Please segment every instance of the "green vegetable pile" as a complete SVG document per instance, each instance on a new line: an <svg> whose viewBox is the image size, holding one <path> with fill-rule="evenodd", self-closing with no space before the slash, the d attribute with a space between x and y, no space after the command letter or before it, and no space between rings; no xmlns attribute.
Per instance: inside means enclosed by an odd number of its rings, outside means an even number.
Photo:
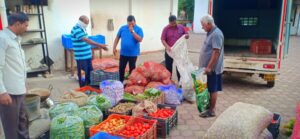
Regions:
<svg viewBox="0 0 300 139"><path fill-rule="evenodd" d="M51 108L49 111L50 118L52 119L61 114L74 115L74 113L76 113L78 109L78 105L72 102L66 102L68 103L64 103L58 104Z"/></svg>
<svg viewBox="0 0 300 139"><path fill-rule="evenodd" d="M83 120L84 124L86 137L89 137L89 129L91 126L99 124L101 121L102 123L103 118L103 114L102 114L101 110L98 109L97 106L93 105L89 105L79 108L78 112L78 116Z"/></svg>
<svg viewBox="0 0 300 139"><path fill-rule="evenodd" d="M149 88L145 90L143 94L140 94L134 95L130 93L124 93L123 98L123 99L131 101L136 101L147 100L151 101L154 100L161 95L161 93L158 89L154 88Z"/></svg>
<svg viewBox="0 0 300 139"><path fill-rule="evenodd" d="M87 104L90 105L96 105L101 111L105 111L112 107L112 105L109 99L105 97L105 96L101 94L102 95L99 95L91 97Z"/></svg>
<svg viewBox="0 0 300 139"><path fill-rule="evenodd" d="M76 116L69 116L65 114L63 114L54 118L51 123L50 132L50 139L84 139L84 127L83 120L80 118Z"/></svg>
<svg viewBox="0 0 300 139"><path fill-rule="evenodd" d="M283 126L283 131L284 135L288 136L288 137L292 135L293 129L295 123L295 119L291 119L288 123Z"/></svg>

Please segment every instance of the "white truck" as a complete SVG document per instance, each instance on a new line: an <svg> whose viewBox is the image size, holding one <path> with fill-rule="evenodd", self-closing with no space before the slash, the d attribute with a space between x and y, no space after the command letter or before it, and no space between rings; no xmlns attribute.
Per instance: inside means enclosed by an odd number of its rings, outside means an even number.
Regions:
<svg viewBox="0 0 300 139"><path fill-rule="evenodd" d="M292 0L209 0L209 13L214 17L216 25L223 31L224 37L224 73L233 74L241 74L250 75L257 74L266 81L268 87L273 87L275 83L275 78L280 72L283 58L287 55L289 42L289 32L290 24L288 19L290 19L290 12ZM251 46L255 41L259 42L257 46ZM269 42L270 47L262 46L269 44L264 42Z"/></svg>

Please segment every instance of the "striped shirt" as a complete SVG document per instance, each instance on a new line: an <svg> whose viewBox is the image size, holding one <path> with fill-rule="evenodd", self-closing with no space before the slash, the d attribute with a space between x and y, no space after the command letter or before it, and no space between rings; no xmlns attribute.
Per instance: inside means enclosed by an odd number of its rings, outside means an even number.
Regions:
<svg viewBox="0 0 300 139"><path fill-rule="evenodd" d="M90 45L81 39L88 37L88 33L87 35L86 30L81 27L79 26L81 25L76 24L73 28L71 32L71 37L74 53L75 59L78 60L83 60L90 59L92 58L92 54L91 45Z"/></svg>

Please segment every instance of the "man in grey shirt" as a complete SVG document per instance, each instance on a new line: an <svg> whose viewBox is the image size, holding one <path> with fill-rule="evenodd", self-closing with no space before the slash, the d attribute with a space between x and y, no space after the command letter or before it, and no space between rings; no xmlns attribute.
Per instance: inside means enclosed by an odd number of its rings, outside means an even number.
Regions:
<svg viewBox="0 0 300 139"><path fill-rule="evenodd" d="M209 15L207 15L201 18L201 24L203 29L207 32L207 36L203 46L200 51L199 66L201 68L205 68L205 71L207 75L207 84L208 90L210 94L210 105L208 110L200 114L201 117L211 117L215 116L215 109L217 98L217 93L218 91L222 91L222 74L223 70L224 50L224 37L222 31L215 25L213 17Z"/></svg>
<svg viewBox="0 0 300 139"><path fill-rule="evenodd" d="M28 126L28 122L25 109L24 101L26 90L25 79L26 81L26 66L24 52L20 44L21 40L19 36L24 33L27 29L29 20L26 14L22 13L13 13L8 18L8 22L9 26L2 31L0 31L0 116L2 123L6 139L29 139Z"/></svg>

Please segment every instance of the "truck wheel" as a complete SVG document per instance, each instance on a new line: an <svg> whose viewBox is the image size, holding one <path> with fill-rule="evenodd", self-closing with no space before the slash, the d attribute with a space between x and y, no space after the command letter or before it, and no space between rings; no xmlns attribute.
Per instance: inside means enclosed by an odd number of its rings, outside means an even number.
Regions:
<svg viewBox="0 0 300 139"><path fill-rule="evenodd" d="M274 87L275 83L275 81L268 81L267 83L267 87L271 88Z"/></svg>

